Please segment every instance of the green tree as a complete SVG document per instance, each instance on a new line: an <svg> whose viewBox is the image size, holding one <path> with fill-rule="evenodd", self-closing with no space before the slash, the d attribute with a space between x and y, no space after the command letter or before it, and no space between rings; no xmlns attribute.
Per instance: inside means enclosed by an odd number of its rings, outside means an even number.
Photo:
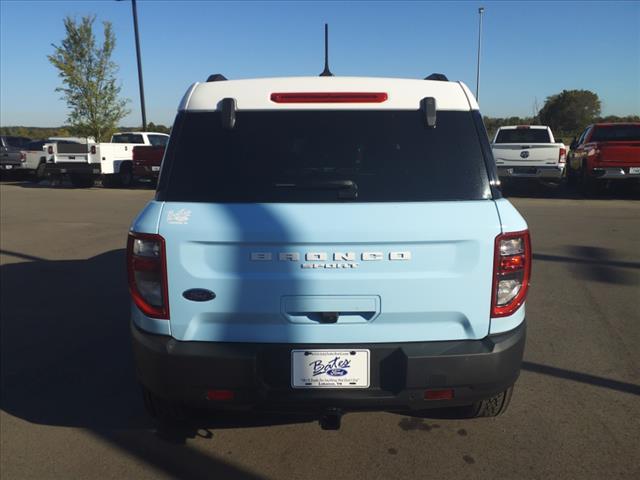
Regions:
<svg viewBox="0 0 640 480"><path fill-rule="evenodd" d="M104 43L97 47L93 29L95 16L84 16L78 24L75 19L67 16L64 20L66 35L60 46L53 44L54 53L48 56L49 61L56 67L64 85L55 89L63 94L62 98L66 100L69 111L68 123L76 135L95 137L96 141L107 140L116 128L119 121L130 112L125 108L128 100L119 98L121 88L116 83L115 75L119 67L110 59L116 42L110 22L103 22L104 34Z"/></svg>
<svg viewBox="0 0 640 480"><path fill-rule="evenodd" d="M158 124L157 125L152 122L149 122L147 126L147 130L151 132L166 133L170 133L170 128L165 126L166 125Z"/></svg>
<svg viewBox="0 0 640 480"><path fill-rule="evenodd" d="M542 124L550 126L553 131L568 132L575 132L580 130L593 121L600 115L601 109L601 103L597 94L588 90L563 90L561 93L548 97L544 105L538 115Z"/></svg>

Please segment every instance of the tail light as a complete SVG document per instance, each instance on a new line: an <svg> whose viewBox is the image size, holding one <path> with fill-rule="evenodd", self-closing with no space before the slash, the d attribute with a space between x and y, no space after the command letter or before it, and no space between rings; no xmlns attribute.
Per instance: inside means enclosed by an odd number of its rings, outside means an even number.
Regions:
<svg viewBox="0 0 640 480"><path fill-rule="evenodd" d="M454 398L454 389L431 389L424 392L424 400L450 400Z"/></svg>
<svg viewBox="0 0 640 480"><path fill-rule="evenodd" d="M531 271L531 248L529 230L519 232L505 233L497 236L495 242L491 317L502 317L511 315L524 303L528 289Z"/></svg>
<svg viewBox="0 0 640 480"><path fill-rule="evenodd" d="M26 153L23 151L21 151L20 154L19 159L22 163L26 162Z"/></svg>
<svg viewBox="0 0 640 480"><path fill-rule="evenodd" d="M93 144L90 148L90 153L92 154L96 154L96 146L94 145Z"/></svg>
<svg viewBox="0 0 640 480"><path fill-rule="evenodd" d="M147 316L160 319L169 319L169 313L165 245L164 239L160 235L136 233L131 232L128 237L127 250L127 259L129 288L132 299L139 309Z"/></svg>
<svg viewBox="0 0 640 480"><path fill-rule="evenodd" d="M231 390L223 390L217 389L219 390L207 390L207 399L211 401L227 401L235 399L235 392Z"/></svg>
<svg viewBox="0 0 640 480"><path fill-rule="evenodd" d="M48 154L50 155L54 153L53 148L53 146L48 146L47 151Z"/></svg>
<svg viewBox="0 0 640 480"><path fill-rule="evenodd" d="M566 156L567 152L565 148L560 148L559 151L559 163L566 163Z"/></svg>

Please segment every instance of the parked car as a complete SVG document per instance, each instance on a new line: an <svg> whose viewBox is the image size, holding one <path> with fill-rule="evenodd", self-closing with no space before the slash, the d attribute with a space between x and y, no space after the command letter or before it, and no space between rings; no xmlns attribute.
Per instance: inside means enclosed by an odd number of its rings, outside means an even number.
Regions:
<svg viewBox="0 0 640 480"><path fill-rule="evenodd" d="M22 153L22 148L32 140L28 138L17 136L8 136L2 135L0 138L0 170L8 171L20 168L24 161L24 157Z"/></svg>
<svg viewBox="0 0 640 480"><path fill-rule="evenodd" d="M538 125L501 126L496 133L492 146L493 153L501 180L516 178L554 181L559 183L563 177L566 161L567 148L562 142L555 139L550 127Z"/></svg>
<svg viewBox="0 0 640 480"><path fill-rule="evenodd" d="M588 194L593 192L610 181L629 180L640 180L640 123L599 123L588 126L577 139L572 142L567 171L567 179L570 184L578 185L583 192Z"/></svg>
<svg viewBox="0 0 640 480"><path fill-rule="evenodd" d="M354 409L399 410L462 406L470 416L495 416L506 410L520 367L525 341L525 304L531 268L531 246L526 222L500 191L494 161L476 100L466 86L438 74L424 80L344 77L280 78L228 81L218 74L192 86L182 99L164 159L156 194L132 223L128 238L127 255L135 362L149 413L165 419L177 417L185 406L317 411L324 428L338 428L341 412Z"/></svg>
<svg viewBox="0 0 640 480"><path fill-rule="evenodd" d="M158 179L163 156L165 151L165 146L135 146L133 149L133 177L149 179L155 182Z"/></svg>
<svg viewBox="0 0 640 480"><path fill-rule="evenodd" d="M101 178L104 187L129 186L133 178L133 148L137 145L157 145L166 144L168 138L167 134L151 132L123 132L112 135L111 142L93 143L88 143L82 146L64 148L64 155L57 156L54 160L47 164L47 173L51 175L69 174L72 184L79 187L92 185L96 178Z"/></svg>

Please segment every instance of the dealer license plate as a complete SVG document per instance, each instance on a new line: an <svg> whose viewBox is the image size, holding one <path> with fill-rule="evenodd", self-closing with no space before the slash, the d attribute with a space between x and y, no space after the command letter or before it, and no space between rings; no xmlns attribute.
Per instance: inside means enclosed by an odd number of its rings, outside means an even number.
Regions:
<svg viewBox="0 0 640 480"><path fill-rule="evenodd" d="M160 171L160 166L152 166L151 169L153 172Z"/></svg>
<svg viewBox="0 0 640 480"><path fill-rule="evenodd" d="M13 166L11 165L5 165L4 168L8 170L13 168Z"/></svg>
<svg viewBox="0 0 640 480"><path fill-rule="evenodd" d="M640 174L640 167L630 167L629 170L629 174Z"/></svg>
<svg viewBox="0 0 640 480"><path fill-rule="evenodd" d="M370 350L292 350L291 355L291 368L292 374L291 383L293 388L368 388L370 384L369 374L370 368Z"/></svg>

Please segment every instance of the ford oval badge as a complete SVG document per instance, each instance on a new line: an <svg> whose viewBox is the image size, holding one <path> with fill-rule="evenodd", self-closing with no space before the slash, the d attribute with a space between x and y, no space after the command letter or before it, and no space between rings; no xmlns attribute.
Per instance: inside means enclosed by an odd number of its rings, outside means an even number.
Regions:
<svg viewBox="0 0 640 480"><path fill-rule="evenodd" d="M348 373L347 370L340 368L334 368L333 369L329 369L326 373L331 376L337 377L346 375Z"/></svg>
<svg viewBox="0 0 640 480"><path fill-rule="evenodd" d="M199 302L202 302L211 300L215 298L216 294L210 290L198 288L193 288L195 289L190 289L183 292L182 296L188 300Z"/></svg>

